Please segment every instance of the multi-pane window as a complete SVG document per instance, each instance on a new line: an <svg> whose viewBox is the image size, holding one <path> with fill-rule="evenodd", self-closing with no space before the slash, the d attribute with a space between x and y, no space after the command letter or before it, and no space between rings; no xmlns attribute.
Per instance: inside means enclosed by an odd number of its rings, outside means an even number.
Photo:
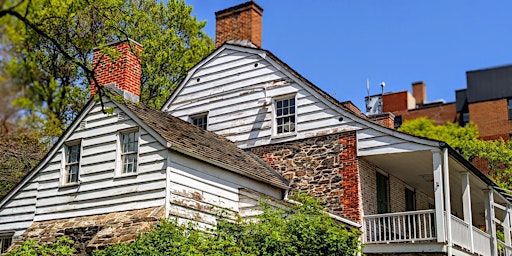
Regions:
<svg viewBox="0 0 512 256"><path fill-rule="evenodd" d="M394 121L394 128L397 129L402 125L402 116L395 116Z"/></svg>
<svg viewBox="0 0 512 256"><path fill-rule="evenodd" d="M205 130L207 129L207 115L205 114L203 115L199 115L191 117L191 123Z"/></svg>
<svg viewBox="0 0 512 256"><path fill-rule="evenodd" d="M132 132L121 133L121 156L122 172L123 174L128 173L137 173L138 144L138 131L130 131Z"/></svg>
<svg viewBox="0 0 512 256"><path fill-rule="evenodd" d="M64 179L65 183L77 183L79 180L79 167L81 144L79 143L74 143L76 144L71 144L66 146L65 157L65 175Z"/></svg>
<svg viewBox="0 0 512 256"><path fill-rule="evenodd" d="M464 112L463 114L462 112L462 126L465 127L470 121L470 114L468 112Z"/></svg>
<svg viewBox="0 0 512 256"><path fill-rule="evenodd" d="M295 116L295 98L291 98L287 99L281 99L275 101L276 121L276 133L279 134L287 133L291 132L295 132L296 121Z"/></svg>
<svg viewBox="0 0 512 256"><path fill-rule="evenodd" d="M9 247L12 243L12 235L0 235L0 254L3 253L5 253Z"/></svg>

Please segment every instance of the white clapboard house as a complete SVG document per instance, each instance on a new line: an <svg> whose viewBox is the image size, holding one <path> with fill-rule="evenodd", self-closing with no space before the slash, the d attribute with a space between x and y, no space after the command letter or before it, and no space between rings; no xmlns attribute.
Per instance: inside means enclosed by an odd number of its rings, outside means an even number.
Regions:
<svg viewBox="0 0 512 256"><path fill-rule="evenodd" d="M349 102L341 103L314 85L268 51L260 48L262 8L251 1L216 13L218 48L189 71L188 75L173 93L161 110L170 114L226 137L240 147L259 156L292 183L291 188L308 191L327 200L328 211L351 221L363 230L364 253L371 255L415 255L511 255L511 197L503 191L447 144L398 132L392 128L393 116L389 114L370 118L363 115ZM497 240L497 230L504 232L504 239Z"/></svg>
<svg viewBox="0 0 512 256"><path fill-rule="evenodd" d="M132 101L137 100L140 83L140 65L137 61L136 53L132 49L141 49L135 42L125 41L112 44L123 55L115 64L100 51L95 51L95 59L103 70L96 75L99 82L111 88L104 91L115 95L111 101L103 94L104 108L98 101L90 100L75 120L36 167L6 196L0 200L0 242L3 253L12 242L20 242L30 238L45 242L54 241L57 236L67 235L77 241L79 253L85 254L98 247L117 242L130 240L159 220L171 216L184 221L192 220L205 227L215 225L221 213L225 216L236 213L243 217L253 215L262 196L271 200L284 199L289 183L252 153L244 151L222 137L162 112ZM132 88L134 80L136 89Z"/></svg>

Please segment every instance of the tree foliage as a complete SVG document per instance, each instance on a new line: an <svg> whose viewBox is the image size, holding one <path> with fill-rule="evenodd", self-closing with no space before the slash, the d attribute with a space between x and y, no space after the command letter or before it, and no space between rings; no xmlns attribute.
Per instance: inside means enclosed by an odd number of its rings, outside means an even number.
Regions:
<svg viewBox="0 0 512 256"><path fill-rule="evenodd" d="M463 155L467 159L471 161L485 163L486 167L482 171L486 172L497 184L506 189L512 190L512 144L510 141L506 142L502 139L491 141L480 140L477 126L471 122L463 128L457 124L448 122L444 125L434 125L435 121L425 118L419 118L414 120L409 120L403 123L399 130L408 133L415 135L446 142L453 148Z"/></svg>
<svg viewBox="0 0 512 256"><path fill-rule="evenodd" d="M72 246L74 241L71 240L65 236L60 236L56 242L50 245L44 244L40 244L34 240L27 240L21 245L15 249L8 252L5 256L16 256L25 255L30 256L34 255L41 256L71 256L75 254L75 250Z"/></svg>
<svg viewBox="0 0 512 256"><path fill-rule="evenodd" d="M1 45L13 54L0 59L5 64L1 72L12 75L12 83L18 86L23 93L15 102L18 106L30 111L26 121L49 136L58 137L67 125L72 121L87 98L88 87L94 80L93 74L97 67L92 66L92 52L95 47L105 48L105 43L130 38L143 45L143 72L141 101L159 109L181 79L185 76L187 71L213 49L213 42L202 30L206 22L199 22L191 14L192 7L186 5L183 0L158 1L154 0L98 0L94 1L78 0L7 0L0 2L0 29L5 35Z"/></svg>
<svg viewBox="0 0 512 256"><path fill-rule="evenodd" d="M151 232L141 235L132 243L117 244L100 251L95 251L92 255L99 256L131 255L267 255L354 255L360 251L359 230L350 230L343 227L324 212L322 207L317 200L301 194L295 198L301 203L292 205L288 208L276 208L267 203L262 203L263 213L251 221L244 221L240 219L236 222L222 221L215 229L208 232L199 231L192 225L180 225L175 221L163 221Z"/></svg>

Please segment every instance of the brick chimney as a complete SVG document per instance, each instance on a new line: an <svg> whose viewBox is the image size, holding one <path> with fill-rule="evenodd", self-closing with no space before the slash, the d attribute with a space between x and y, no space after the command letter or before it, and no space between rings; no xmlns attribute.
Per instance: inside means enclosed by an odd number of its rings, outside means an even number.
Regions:
<svg viewBox="0 0 512 256"><path fill-rule="evenodd" d="M116 91L130 101L138 102L140 94L142 69L140 62L141 60L142 46L138 43L130 39L119 41L106 45L117 50L118 56L111 58L100 49L96 48L93 53L93 63L92 63L95 73L94 75L100 86L106 86ZM93 81L91 85L91 98L95 94L97 90Z"/></svg>
<svg viewBox="0 0 512 256"><path fill-rule="evenodd" d="M248 41L258 47L261 47L262 23L262 17L263 9L254 2L250 1L245 3L215 12L216 18L216 47L218 47L224 43L230 41Z"/></svg>
<svg viewBox="0 0 512 256"><path fill-rule="evenodd" d="M413 95L414 99L415 97L416 105L421 105L425 103L426 101L426 87L424 82L422 81L418 81L420 82L414 82L412 85Z"/></svg>

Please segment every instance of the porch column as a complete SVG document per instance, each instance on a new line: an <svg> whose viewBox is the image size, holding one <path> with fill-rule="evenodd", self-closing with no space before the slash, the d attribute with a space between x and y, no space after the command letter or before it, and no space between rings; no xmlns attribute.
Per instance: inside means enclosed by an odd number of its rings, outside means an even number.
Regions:
<svg viewBox="0 0 512 256"><path fill-rule="evenodd" d="M432 150L433 156L433 170L434 184L433 184L435 204L435 216L436 224L437 242L443 243L446 241L444 220L445 220L443 212L444 210L443 186L442 169L442 159L440 150L436 149L437 150Z"/></svg>
<svg viewBox="0 0 512 256"><path fill-rule="evenodd" d="M512 224L511 219L511 210L512 212L511 205L509 204L507 204L507 206L504 220L503 224L503 228L504 232L505 243L507 246L511 246L511 224Z"/></svg>
<svg viewBox="0 0 512 256"><path fill-rule="evenodd" d="M462 198L463 208L464 220L469 226L469 230L468 230L470 237L469 236L470 242L470 252L473 253L474 251L473 227L472 222L472 209L471 205L470 186L469 174L468 170L460 173L461 174L462 188Z"/></svg>
<svg viewBox="0 0 512 256"><path fill-rule="evenodd" d="M448 156L448 149L444 147L443 152L443 173L444 197L445 207L446 227L446 231L447 251L448 255L452 255L452 239L451 216L451 205L450 192L451 194L450 187L449 175Z"/></svg>
<svg viewBox="0 0 512 256"><path fill-rule="evenodd" d="M485 208L486 228L487 232L491 237L491 255L496 256L498 255L497 247L496 234L496 230L494 218L495 218L494 203L494 192L492 188L491 188L487 190L484 190L485 196L484 195L485 201Z"/></svg>

